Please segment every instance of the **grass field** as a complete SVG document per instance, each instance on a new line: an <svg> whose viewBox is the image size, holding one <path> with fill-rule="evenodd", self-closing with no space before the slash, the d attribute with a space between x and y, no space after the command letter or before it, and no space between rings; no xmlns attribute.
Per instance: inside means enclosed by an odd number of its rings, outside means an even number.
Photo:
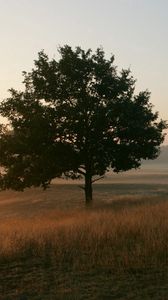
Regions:
<svg viewBox="0 0 168 300"><path fill-rule="evenodd" d="M39 299L43 300L54 299L117 299L124 300L139 299L168 300L168 187L167 183L168 175L165 171L151 174L146 171L141 173L132 173L112 178L114 183L111 185L111 178L107 178L94 186L94 203L91 209L85 209L82 189L78 189L78 184L54 182L49 190L45 191L34 189L27 190L23 193L10 191L0 192L0 299L13 300L17 299L24 300Z"/></svg>

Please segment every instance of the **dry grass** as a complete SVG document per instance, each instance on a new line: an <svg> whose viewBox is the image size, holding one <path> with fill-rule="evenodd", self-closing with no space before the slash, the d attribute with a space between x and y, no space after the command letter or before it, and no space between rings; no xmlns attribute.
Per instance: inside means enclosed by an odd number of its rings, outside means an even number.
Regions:
<svg viewBox="0 0 168 300"><path fill-rule="evenodd" d="M145 205L137 208L129 209L122 209L118 211L100 210L92 211L70 211L66 212L56 211L45 215L32 218L22 219L12 219L0 222L0 256L1 260L6 259L12 260L12 258L29 256L30 257L42 257L50 255L57 265L68 264L73 268L86 268L89 266L110 267L118 270L144 268L153 266L156 267L167 264L168 256L168 202L154 205Z"/></svg>
<svg viewBox="0 0 168 300"><path fill-rule="evenodd" d="M80 203L83 196L75 187L66 185L61 187L53 186L46 195L42 192L29 191L24 194L15 193L12 199L10 191L6 193L7 203L1 194L0 202L1 213L0 228L0 299L7 300L40 300L71 299L76 300L89 299L142 300L167 300L168 290L168 217L167 187L162 185L154 186L134 186L135 193L131 194L132 190L128 184L126 191L124 185L115 185L115 193L111 194L111 185L98 185L95 193L97 201L92 209L85 209ZM143 196L144 190L150 194ZM134 194L139 190L139 194Z"/></svg>

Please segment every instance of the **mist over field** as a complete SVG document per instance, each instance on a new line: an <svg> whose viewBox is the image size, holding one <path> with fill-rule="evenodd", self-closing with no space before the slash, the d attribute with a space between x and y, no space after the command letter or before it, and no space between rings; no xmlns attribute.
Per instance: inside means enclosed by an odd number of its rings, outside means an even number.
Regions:
<svg viewBox="0 0 168 300"><path fill-rule="evenodd" d="M166 145L162 146L161 147L160 154L157 159L153 160L148 160L143 162L142 166L143 170L145 168L161 169L160 170L164 169L168 169L168 146Z"/></svg>

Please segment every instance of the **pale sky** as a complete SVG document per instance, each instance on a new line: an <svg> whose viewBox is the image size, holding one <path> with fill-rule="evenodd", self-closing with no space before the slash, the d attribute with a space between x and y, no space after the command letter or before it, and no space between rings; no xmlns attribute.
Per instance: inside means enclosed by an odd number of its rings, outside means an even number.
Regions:
<svg viewBox="0 0 168 300"><path fill-rule="evenodd" d="M168 95L167 91L168 75L168 0L57 0L0 0L0 35L1 39L0 52L0 101L8 95L7 90L12 87L17 89L21 89L22 75L22 70L29 71L33 66L33 60L37 58L37 53L43 48L50 58L57 57L57 46L68 44L73 47L80 46L85 49L90 48L94 50L99 46L103 46L108 59L111 53L115 55L115 63L120 71L123 68L130 68L133 76L137 79L137 91L148 89L151 93L151 101L154 105L154 110L159 111L160 117L164 119L168 120Z"/></svg>

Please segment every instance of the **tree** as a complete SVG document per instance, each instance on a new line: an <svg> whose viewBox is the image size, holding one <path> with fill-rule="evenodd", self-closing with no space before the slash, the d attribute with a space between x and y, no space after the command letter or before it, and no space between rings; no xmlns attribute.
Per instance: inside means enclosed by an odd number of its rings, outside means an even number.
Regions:
<svg viewBox="0 0 168 300"><path fill-rule="evenodd" d="M111 169L115 172L125 171L134 168L138 168L141 164L142 159L155 159L159 154L159 147L164 139L163 131L167 126L164 120L158 120L158 114L152 111L153 107L149 100L150 94L147 90L134 96L135 82L129 70L122 70L119 74L114 63L114 56L106 60L104 50L99 47L94 54L90 49L85 51L78 47L74 50L67 45L59 48L60 57L58 61L54 59L50 60L44 52L40 52L33 69L30 73L23 72L25 89L21 92L11 89L11 97L3 101L0 107L1 116L8 118L10 129L7 133L1 130L0 139L0 164L3 170L0 182L2 188L22 189L32 186L40 186L47 187L52 179L63 175L73 178L85 177L84 191L87 205L92 201L92 183Z"/></svg>

